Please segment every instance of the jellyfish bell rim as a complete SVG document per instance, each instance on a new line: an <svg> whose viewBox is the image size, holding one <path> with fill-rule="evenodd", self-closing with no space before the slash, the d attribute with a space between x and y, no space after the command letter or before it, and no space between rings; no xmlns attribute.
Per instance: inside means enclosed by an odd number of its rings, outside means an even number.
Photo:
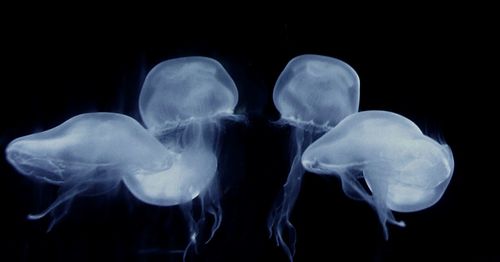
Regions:
<svg viewBox="0 0 500 262"><path fill-rule="evenodd" d="M297 128L302 129L308 132L315 133L324 133L330 130L332 127L329 126L328 123L324 124L318 124L313 121L314 120L308 121L303 121L295 117L289 117L283 116L278 120L274 122L274 123L280 126L289 125L290 125Z"/></svg>
<svg viewBox="0 0 500 262"><path fill-rule="evenodd" d="M322 163L316 159L312 160L306 159L307 153L306 155L307 149L305 150L301 158L301 163L306 171L320 175L332 175L339 176L348 170L353 169L361 171L362 167L368 163L365 161L357 163L337 164L330 164Z"/></svg>
<svg viewBox="0 0 500 262"><path fill-rule="evenodd" d="M53 171L60 168L53 162L48 160L44 162L43 168L33 164L31 160L36 159L34 157L22 152L18 152L14 147L14 146L18 139L16 139L9 143L6 149L6 159L9 164L14 167L15 170L24 176L41 181L53 184L60 185L64 183L64 179L61 174ZM24 161L18 159L26 159L26 157L30 159L30 161L23 163ZM45 174L42 176L33 174Z"/></svg>
<svg viewBox="0 0 500 262"><path fill-rule="evenodd" d="M449 177L451 178L453 175L455 167L455 163L453 155L451 148L448 144L440 144L441 146L441 150L446 154L447 158L448 161L446 162L448 166L447 166L449 169Z"/></svg>
<svg viewBox="0 0 500 262"><path fill-rule="evenodd" d="M217 124L222 120L243 121L246 117L239 115L235 115L233 110L229 110L224 112L218 112L210 116L204 117L191 117L186 119L173 121L166 121L162 126L156 127L158 126L148 128L153 134L158 135L171 132L173 130L178 129L182 129L192 124L201 123L205 122L206 124L211 122Z"/></svg>

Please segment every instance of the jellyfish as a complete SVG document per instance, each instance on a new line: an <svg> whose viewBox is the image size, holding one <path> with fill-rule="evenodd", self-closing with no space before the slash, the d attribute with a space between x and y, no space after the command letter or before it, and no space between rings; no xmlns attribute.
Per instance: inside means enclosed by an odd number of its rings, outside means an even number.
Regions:
<svg viewBox="0 0 500 262"><path fill-rule="evenodd" d="M404 222L396 220L391 211L402 212L413 212L425 209L435 204L442 196L448 185L453 173L454 163L452 152L448 145L440 143L425 135L421 131L412 121L400 115L385 111L365 111L348 116L335 127L308 147L302 157L302 164L307 171L322 175L335 175L340 177L344 193L353 199L364 200L375 209L381 222L386 240L388 236L387 223L404 226Z"/></svg>
<svg viewBox="0 0 500 262"><path fill-rule="evenodd" d="M120 182L128 177L143 176L151 176L171 170L177 156L166 148L135 120L125 115L113 113L88 113L75 116L56 127L46 131L25 136L13 140L6 148L6 156L9 163L14 166L17 171L26 176L38 180L60 186L58 198L46 209L38 214L29 215L28 219L40 219L52 211L54 218L49 225L49 230L67 213L73 198L78 195L93 194L103 194L115 188ZM177 191L163 197L172 201L186 197ZM173 180L166 175L166 180Z"/></svg>
<svg viewBox="0 0 500 262"><path fill-rule="evenodd" d="M78 195L107 193L122 182L135 197L145 203L158 206L181 206L188 220L190 234L184 257L191 246L196 248L200 232L208 221L207 214L212 215L212 226L208 235L202 237L208 242L221 224L222 214L220 200L219 182L217 177L220 136L225 119L244 120L244 117L233 113L238 100L238 93L234 82L218 61L204 57L186 57L165 61L155 66L146 77L139 98L139 109L145 127L130 117L114 113L89 113L76 116L53 129L15 139L6 148L7 159L19 172L29 177L60 186L59 196L44 212L28 216L32 219L39 219L50 213L54 215L49 230L67 213L72 199ZM192 202L198 199L201 210L194 210Z"/></svg>
<svg viewBox="0 0 500 262"><path fill-rule="evenodd" d="M145 125L152 135L158 139L168 150L177 154L182 163L174 173L182 180L188 181L192 187L187 192L187 201L172 203L156 203L162 205L180 204L189 221L190 239L190 246L196 247L200 232L207 222L206 214L210 214L213 219L210 235L205 239L210 240L220 225L222 216L219 183L217 175L217 161L220 149L220 134L223 128L223 119L242 120L243 117L233 113L238 100L238 92L235 84L230 76L220 63L213 59L205 57L183 57L162 62L155 66L147 75L140 94L139 101L140 113ZM150 176L141 175L127 177L124 181L136 197L147 202L156 198L156 186L157 180ZM200 201L201 212L194 212L191 200L196 199ZM196 217L193 213L200 213Z"/></svg>
<svg viewBox="0 0 500 262"><path fill-rule="evenodd" d="M301 157L304 149L320 136L336 125L345 117L358 111L359 101L359 79L354 69L344 62L334 58L316 55L301 55L291 60L280 75L276 83L273 94L273 101L281 116L278 123L283 125L287 124L292 127L291 141L292 162L288 177L268 219L267 225L271 236L275 237L276 243L283 249L291 261L293 257L296 238L295 228L290 221L291 212L300 190L302 177L305 171L301 163Z"/></svg>

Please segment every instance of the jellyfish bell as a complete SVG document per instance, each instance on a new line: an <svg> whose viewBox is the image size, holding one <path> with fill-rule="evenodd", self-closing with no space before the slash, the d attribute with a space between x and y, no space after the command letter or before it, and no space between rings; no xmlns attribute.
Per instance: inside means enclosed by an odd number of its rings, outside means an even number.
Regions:
<svg viewBox="0 0 500 262"><path fill-rule="evenodd" d="M411 121L401 116L394 113L383 111L366 111L353 114L342 121L332 130L320 138L307 148L302 157L303 166L310 171L317 173L328 172L328 170L323 170L321 164L326 164L335 161L336 165L328 165L329 168L342 168L353 164L353 159L355 156L359 163L373 153L375 148L385 144L388 139L403 141L407 139L415 136L419 137L423 135L419 128ZM348 143L348 138L355 138L357 143L353 145ZM363 147L367 150L361 150L355 146ZM386 137L386 140L377 139L380 137ZM372 127L382 126L386 129ZM332 154L332 149L334 149L336 154ZM386 130L391 130L391 133L387 133ZM335 147L332 147L333 143L335 143ZM398 121L390 121L395 119ZM358 134L356 137L354 133Z"/></svg>
<svg viewBox="0 0 500 262"><path fill-rule="evenodd" d="M147 75L140 94L139 103L140 112L144 122L148 129L158 132L175 127L183 126L193 121L205 119L216 119L226 116L231 116L238 101L238 93L235 83L220 63L213 59L206 57L193 56L167 60L156 65Z"/></svg>
<svg viewBox="0 0 500 262"><path fill-rule="evenodd" d="M218 166L216 152L213 147L217 145L217 141L212 141L217 138L216 129L205 121L196 121L186 125L181 128L177 128L168 133L164 133L157 138L162 145L170 154L172 163L170 168L161 170L153 173L149 172L136 172L123 177L124 183L135 197L146 203L159 206L170 206L189 203L194 199L208 190L215 179Z"/></svg>
<svg viewBox="0 0 500 262"><path fill-rule="evenodd" d="M333 127L345 117L353 113L358 111L359 103L359 91L360 85L359 78L355 70L343 61L331 57L316 55L302 55L294 58L288 63L280 75L275 85L273 93L273 100L276 107L281 115L281 119L292 125L299 127L305 127L310 126L325 130Z"/></svg>
<svg viewBox="0 0 500 262"><path fill-rule="evenodd" d="M402 225L402 223L395 221L390 210L401 212L413 212L427 208L435 204L442 196L453 174L454 162L450 147L444 144L440 144L422 133L414 123L400 115L384 111L365 111L348 116L334 128L310 145L305 151L302 157L302 163L305 169L313 173L329 175L337 175L341 178L344 191L352 198L365 200L376 208L387 235L386 222ZM364 188L358 179L364 179L369 190Z"/></svg>
<svg viewBox="0 0 500 262"><path fill-rule="evenodd" d="M143 173L152 173L170 168L173 162L173 154L167 150L138 123L133 119L124 115L112 113L89 113L76 116L58 126L46 131L29 135L15 139L7 146L6 151L7 160L22 174L56 184L63 183L72 176L91 173L100 168L111 169L117 171L115 175L116 181L120 180L122 175L138 172Z"/></svg>
<svg viewBox="0 0 500 262"><path fill-rule="evenodd" d="M78 195L96 195L105 193L116 187L123 178L140 174L145 175L153 175L172 168L175 155L166 148L136 121L128 116L112 113L89 113L76 116L56 127L46 131L18 138L11 142L6 149L7 159L21 174L60 186L58 197L47 209L37 215L29 215L29 219L38 219L52 212L54 217L49 227L49 231L55 223L65 215L70 207L69 203Z"/></svg>
<svg viewBox="0 0 500 262"><path fill-rule="evenodd" d="M154 173L139 173L124 177L124 183L136 198L146 203L159 206L170 206L177 205L189 202L200 195L209 185L215 176L217 167L217 160L215 154L211 151L202 149L198 150L187 149L190 151L177 155L174 159L174 163L170 168Z"/></svg>

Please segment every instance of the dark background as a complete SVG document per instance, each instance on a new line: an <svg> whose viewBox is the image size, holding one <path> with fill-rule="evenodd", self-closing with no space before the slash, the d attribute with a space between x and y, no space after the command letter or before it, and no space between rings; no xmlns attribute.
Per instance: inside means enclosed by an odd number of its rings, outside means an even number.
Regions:
<svg viewBox="0 0 500 262"><path fill-rule="evenodd" d="M124 113L138 119L137 100L145 74L157 63L170 58L195 55L213 57L226 68L238 87L240 99L236 112L248 115L249 125L230 124L225 131L219 165L226 188L222 203L224 212L223 224L212 241L200 247L198 254L191 255L188 261L287 261L283 252L268 238L266 219L274 199L285 179L289 168L289 127L277 128L269 123L280 118L272 102L272 91L277 77L290 59L300 54L319 54L338 58L350 64L358 73L361 80L360 110L385 110L404 115L420 126L425 133L435 138L443 138L452 148L455 160L455 173L443 198L433 207L420 212L394 215L408 224L406 228L389 227L390 239L385 242L376 214L367 204L349 199L344 195L337 179L306 174L301 192L292 216L298 235L296 261L328 261L333 260L376 261L431 260L469 257L481 261L500 259L498 201L495 165L486 149L493 147L494 140L490 140L486 130L496 129L487 116L494 106L488 98L496 97L486 79L489 73L485 60L491 60L486 37L467 17L443 9L435 12L403 13L395 16L368 18L358 26L346 27L350 22L341 22L325 17L319 21L286 17L267 22L256 12L247 20L219 16L220 22L209 16L204 20L190 20L196 16L185 15L181 19L143 18L126 22L127 15L116 21L97 14L46 16L19 15L5 21L3 31L1 109L2 123L0 139L1 149L16 137L51 128L80 113L102 111ZM49 220L27 221L26 215L43 209L56 197L56 187L36 183L15 172L2 155L0 193L3 208L0 253L4 261L180 261L182 256L174 251L183 248L185 229L179 209L150 206L135 200L124 187L106 196L76 198L67 216L50 232L45 233Z"/></svg>

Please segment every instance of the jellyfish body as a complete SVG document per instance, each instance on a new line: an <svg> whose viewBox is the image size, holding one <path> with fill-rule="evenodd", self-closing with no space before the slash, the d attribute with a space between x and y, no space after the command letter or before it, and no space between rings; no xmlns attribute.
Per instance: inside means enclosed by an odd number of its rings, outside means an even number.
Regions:
<svg viewBox="0 0 500 262"><path fill-rule="evenodd" d="M290 220L290 215L299 193L301 184L301 179L305 171L301 163L302 152L312 142L347 116L358 111L359 103L359 79L355 71L346 63L334 58L316 55L302 55L291 60L280 75L276 83L273 93L273 101L281 116L279 123L292 125L292 163L288 177L268 219L268 229L271 235L275 237L276 243L283 248L290 260L292 260L296 238L294 228Z"/></svg>
<svg viewBox="0 0 500 262"><path fill-rule="evenodd" d="M79 115L68 120L59 126L49 130L16 139L9 144L6 150L7 160L22 174L60 186L60 193L55 202L44 211L36 215L29 215L30 219L37 219L51 213L55 216L48 230L67 212L71 201L76 195L89 193L96 194L104 193L112 189L122 181L136 198L146 203L159 206L181 205L188 219L190 232L188 248L196 244L200 229L207 220L206 213L214 216L208 242L220 225L222 214L217 176L219 136L222 126L222 120L228 118L235 120L243 118L233 114L238 98L238 92L233 81L222 65L213 59L202 57L186 57L166 61L157 65L148 73L141 91L139 105L146 129L133 119L122 114L108 113L92 113ZM198 216L194 218L191 202L199 198L201 209Z"/></svg>
<svg viewBox="0 0 500 262"><path fill-rule="evenodd" d="M340 177L344 192L352 198L366 201L376 210L384 231L386 239L388 237L387 222L401 226L405 226L403 222L396 221L391 211L404 212L413 212L427 208L435 204L442 196L452 176L454 165L453 155L449 146L437 142L422 133L414 123L400 115L384 111L365 111L348 116L335 127L308 147L302 157L302 163L306 170L316 174L335 175ZM363 188L363 179L369 189Z"/></svg>
<svg viewBox="0 0 500 262"><path fill-rule="evenodd" d="M206 220L205 213L211 214L214 220L208 241L219 227L222 215L217 175L217 161L219 149L219 134L221 130L223 119L239 119L233 113L238 100L238 92L235 84L227 72L220 63L213 59L204 57L184 57L165 61L155 66L148 74L143 85L139 100L140 113L146 126L165 147L181 156L178 160L179 164L173 163L175 176L193 186L193 190L187 190L194 196L198 196L201 204L201 214L199 218L194 217L191 203L188 197L182 206L189 221L190 235L190 244L196 247L197 237ZM155 180L144 175L144 179L135 179L133 183L139 185L141 192L154 191Z"/></svg>
<svg viewBox="0 0 500 262"><path fill-rule="evenodd" d="M229 117L233 115L234 109L238 101L238 92L234 81L220 63L213 59L205 57L183 57L162 62L151 69L146 78L142 88L139 100L140 113L147 128L157 133L167 131L180 126L184 126L195 122L207 120L213 121L221 117Z"/></svg>
<svg viewBox="0 0 500 262"><path fill-rule="evenodd" d="M7 146L6 151L7 160L21 173L27 176L53 184L60 185L60 194L57 200L43 212L37 215L30 215L32 219L40 218L54 210L54 218L49 229L67 212L70 202L76 195L88 193L97 194L104 193L114 188L124 178L137 175L147 176L160 172L164 172L172 167L176 156L166 148L136 121L128 116L112 113L89 113L76 116L56 127L46 131L29 135L15 139ZM183 196L169 196L177 199Z"/></svg>
<svg viewBox="0 0 500 262"><path fill-rule="evenodd" d="M146 203L159 206L171 206L185 203L193 200L208 187L215 175L217 166L217 160L214 153L205 149L201 148L197 150L190 149L182 152L182 154L175 154L172 165L170 168L153 173L138 173L124 177L123 180L126 186L136 198Z"/></svg>

